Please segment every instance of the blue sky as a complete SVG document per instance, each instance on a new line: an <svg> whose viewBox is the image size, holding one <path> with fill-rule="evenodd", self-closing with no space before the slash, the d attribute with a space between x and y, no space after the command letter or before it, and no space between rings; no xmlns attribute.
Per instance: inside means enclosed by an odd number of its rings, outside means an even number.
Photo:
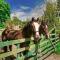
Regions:
<svg viewBox="0 0 60 60"><path fill-rule="evenodd" d="M18 18L24 19L28 17L31 17L36 15L36 17L38 17L38 15L42 15L43 14L43 12L41 12L44 9L45 6L44 6L45 4L44 4L44 0L5 0L6 2L10 4L10 11L11 11L11 16L14 16L14 15L17 16ZM40 11L41 13L39 13ZM39 14L38 14L39 13ZM37 15L36 14L37 14Z"/></svg>

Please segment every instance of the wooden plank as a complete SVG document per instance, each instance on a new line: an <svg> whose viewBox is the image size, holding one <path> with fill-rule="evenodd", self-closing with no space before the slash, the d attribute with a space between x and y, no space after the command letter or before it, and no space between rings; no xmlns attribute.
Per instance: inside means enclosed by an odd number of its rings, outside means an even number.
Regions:
<svg viewBox="0 0 60 60"><path fill-rule="evenodd" d="M52 46L48 48L48 46L43 52L44 54L44 51L47 51L45 50L50 51L52 48L54 50ZM41 47L40 49L42 49ZM46 52L45 53L46 55Z"/></svg>
<svg viewBox="0 0 60 60"><path fill-rule="evenodd" d="M50 40L55 40L60 38L58 37L54 37L56 38L50 38Z"/></svg>
<svg viewBox="0 0 60 60"><path fill-rule="evenodd" d="M45 59L55 51L53 50L49 51L48 53L41 57L38 57L38 60L44 60Z"/></svg>
<svg viewBox="0 0 60 60"><path fill-rule="evenodd" d="M0 42L0 48L4 47L5 46L11 45L18 44L25 42L25 39L19 39L17 40L13 40L4 42ZM42 46L43 44L49 42L49 40L47 40L41 43ZM52 39L51 37L51 40L57 39L58 38L54 38ZM27 41L30 41L30 39L27 39ZM32 39L32 41L33 41L33 40Z"/></svg>
<svg viewBox="0 0 60 60"><path fill-rule="evenodd" d="M47 49L51 47L51 44L48 45L47 46L45 46L39 49L42 52ZM41 50L40 49L41 49Z"/></svg>
<svg viewBox="0 0 60 60"><path fill-rule="evenodd" d="M44 55L49 52L49 51L54 50L52 46L51 47L47 49L42 52L42 55Z"/></svg>
<svg viewBox="0 0 60 60"><path fill-rule="evenodd" d="M41 41L39 45L40 45L40 49L41 49L41 51L43 51L42 53L43 55L49 52L53 47L51 47L48 49L49 46L51 46L51 44L50 43L49 40L46 39L46 41L44 41L45 39L43 35ZM0 42L0 48L4 47L4 46L8 46L9 45L19 44L24 42L30 41L31 39L28 38L28 39L19 39L20 40L6 41L6 42ZM0 58L4 58L4 57L10 56L10 55L17 54L17 53L21 52L27 49L26 48L19 48L17 50L11 51L10 52L4 53L3 54L0 54ZM30 44L29 51L31 51L32 48L34 50L33 48L35 48L35 44L32 43L32 45ZM23 56L23 59L28 56L32 56L32 53L31 54L29 53L29 55ZM58 38L50 38L50 40L53 40ZM54 29L51 30L50 33L54 30ZM53 44L56 44L56 42L53 43ZM55 34L51 34L51 35L55 35ZM31 42L34 40L33 38ZM45 46L46 45L48 44L48 46ZM28 40L26 41L26 40ZM41 48L41 47L43 47ZM43 41L42 40L43 40ZM48 44L49 43L49 44ZM50 44L50 45L49 44ZM43 46L44 46L44 47ZM22 59L22 58L21 59Z"/></svg>
<svg viewBox="0 0 60 60"><path fill-rule="evenodd" d="M27 49L28 48L22 48L9 52L1 54L0 53L0 58L3 58L11 55L16 54L23 51ZM34 44L30 46L29 49L30 50L33 48L35 48L35 44Z"/></svg>
<svg viewBox="0 0 60 60"><path fill-rule="evenodd" d="M45 50L45 54L47 54L49 50L50 51L52 49L52 47L48 48L47 50ZM33 57L32 59L34 59ZM40 54L42 54L40 53ZM26 56L26 57L28 57ZM47 52L47 53L46 52ZM31 56L32 56L32 55ZM40 55L39 55L40 56ZM41 57L42 57L42 56Z"/></svg>
<svg viewBox="0 0 60 60"><path fill-rule="evenodd" d="M39 57L42 57L52 50L54 51L55 50L51 47L47 49L40 53L43 55L39 56L39 53L38 56Z"/></svg>
<svg viewBox="0 0 60 60"><path fill-rule="evenodd" d="M48 47L53 45L50 44L52 43L49 43L45 46L41 47L42 49L42 51L46 49L46 48L50 48ZM55 46L59 41L58 39L57 41L56 41L53 43L52 44Z"/></svg>
<svg viewBox="0 0 60 60"><path fill-rule="evenodd" d="M28 50L28 48L26 47L22 48L19 48L12 51L0 54L0 58L8 57L8 56L16 54L23 51ZM30 46L29 50L32 50L30 49L34 46Z"/></svg>
<svg viewBox="0 0 60 60"><path fill-rule="evenodd" d="M25 48L21 48L19 49L8 52L0 54L0 58L9 57L7 56L13 55L25 50Z"/></svg>
<svg viewBox="0 0 60 60"><path fill-rule="evenodd" d="M43 56L41 57L37 57L38 59L36 60L43 60L44 59L54 52L54 50L52 50L50 51ZM34 60L34 56L28 59L29 60ZM20 60L24 59L23 60L27 57L24 56L19 57L23 59Z"/></svg>
<svg viewBox="0 0 60 60"><path fill-rule="evenodd" d="M52 28L49 32L50 33L56 28Z"/></svg>
<svg viewBox="0 0 60 60"><path fill-rule="evenodd" d="M2 42L0 42L0 48L4 47L5 46L11 45L18 44L25 42L26 42L32 40L33 42L33 39L31 39L27 38L27 40L27 41L26 40L26 39L21 39L8 41Z"/></svg>

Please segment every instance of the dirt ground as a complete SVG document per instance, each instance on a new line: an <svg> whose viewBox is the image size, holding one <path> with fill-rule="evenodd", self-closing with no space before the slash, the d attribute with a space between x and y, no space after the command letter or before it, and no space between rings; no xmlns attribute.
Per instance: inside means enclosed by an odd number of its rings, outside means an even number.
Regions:
<svg viewBox="0 0 60 60"><path fill-rule="evenodd" d="M44 60L60 60L60 55L58 55L54 53L52 54L47 58Z"/></svg>

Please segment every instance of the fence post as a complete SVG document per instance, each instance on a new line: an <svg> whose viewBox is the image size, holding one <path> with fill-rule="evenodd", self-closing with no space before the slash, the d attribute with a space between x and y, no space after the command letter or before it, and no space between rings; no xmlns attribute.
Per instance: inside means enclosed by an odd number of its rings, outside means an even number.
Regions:
<svg viewBox="0 0 60 60"><path fill-rule="evenodd" d="M38 50L38 43L36 43L35 46L35 54L36 52L34 59L35 60L37 60L37 56Z"/></svg>
<svg viewBox="0 0 60 60"><path fill-rule="evenodd" d="M52 39L56 37L56 31L55 30L56 28L54 24L54 31L53 29L51 33L53 33L53 35L51 37ZM53 46L55 52L55 45L52 43L55 42L55 38L53 41L49 38L50 41L52 46Z"/></svg>
<svg viewBox="0 0 60 60"><path fill-rule="evenodd" d="M34 60L38 60L38 51L39 43L39 39L38 41L35 45L35 53Z"/></svg>
<svg viewBox="0 0 60 60"><path fill-rule="evenodd" d="M21 54L17 53L16 60L20 60L20 55ZM17 49L20 48L20 44L16 44Z"/></svg>

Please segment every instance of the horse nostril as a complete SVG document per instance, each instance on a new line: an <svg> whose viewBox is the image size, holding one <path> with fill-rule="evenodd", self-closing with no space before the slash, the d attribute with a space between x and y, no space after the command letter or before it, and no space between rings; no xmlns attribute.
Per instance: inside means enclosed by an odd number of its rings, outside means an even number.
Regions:
<svg viewBox="0 0 60 60"><path fill-rule="evenodd" d="M39 35L35 35L34 39L34 43L40 42L39 41L40 36Z"/></svg>
<svg viewBox="0 0 60 60"><path fill-rule="evenodd" d="M36 32L35 37L37 39L39 39L39 34L40 33Z"/></svg>
<svg viewBox="0 0 60 60"><path fill-rule="evenodd" d="M34 34L38 36L39 36L39 32L38 31Z"/></svg>

